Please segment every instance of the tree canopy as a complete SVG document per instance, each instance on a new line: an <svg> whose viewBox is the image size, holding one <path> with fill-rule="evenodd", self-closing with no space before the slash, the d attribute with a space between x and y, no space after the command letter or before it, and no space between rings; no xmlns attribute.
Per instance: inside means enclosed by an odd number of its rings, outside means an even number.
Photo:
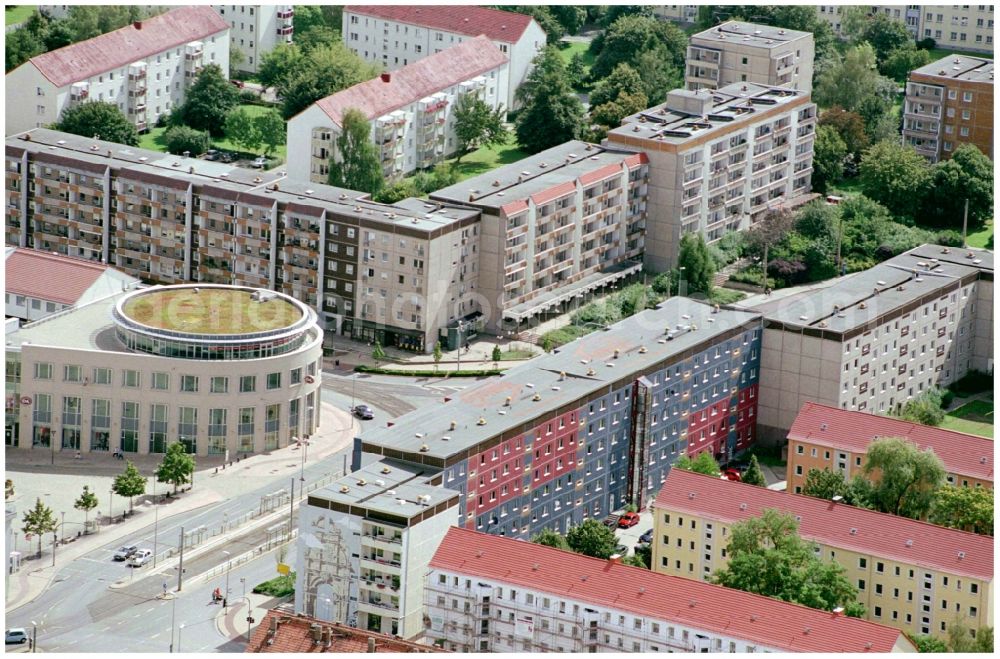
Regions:
<svg viewBox="0 0 1000 659"><path fill-rule="evenodd" d="M900 438L880 438L869 445L866 455L863 472L872 484L871 499L874 509L883 512L915 519L925 518L934 503L935 493L945 480L946 472L941 461L931 450L920 451L915 444Z"/></svg>
<svg viewBox="0 0 1000 659"><path fill-rule="evenodd" d="M307 108L315 102L332 94L374 77L379 72L375 66L365 62L341 43L337 42L316 46L310 50L305 50L301 58L287 51L273 61L268 60L268 79L273 80L278 96L283 98L282 117L287 120ZM292 67L282 71L281 67Z"/></svg>
<svg viewBox="0 0 1000 659"><path fill-rule="evenodd" d="M168 152L177 155L183 155L186 151L191 156L196 157L206 152L211 146L211 137L207 131L201 131L182 125L177 125L168 127L163 136Z"/></svg>
<svg viewBox="0 0 1000 659"><path fill-rule="evenodd" d="M53 125L53 129L91 138L98 134L102 140L134 146L139 144L139 137L135 127L114 103L94 100L89 100L80 104L71 106L63 111L59 121Z"/></svg>
<svg viewBox="0 0 1000 659"><path fill-rule="evenodd" d="M568 545L574 552L598 558L606 559L615 553L617 542L613 531L596 519L587 519L580 524L570 529L566 536L566 541Z"/></svg>
<svg viewBox="0 0 1000 659"><path fill-rule="evenodd" d="M239 103L239 90L230 84L217 64L207 64L196 76L194 82L186 93L184 103L176 110L179 122L198 130L206 130L215 137L221 137L224 133L225 118Z"/></svg>
<svg viewBox="0 0 1000 659"><path fill-rule="evenodd" d="M658 20L652 16L641 14L627 14L619 17L609 26L601 42L601 47L591 70L591 77L596 80L610 75L618 64L627 63L638 70L639 58L646 53L655 53L658 58L670 63L674 67L682 70L685 65L687 38L683 31L671 22Z"/></svg>
<svg viewBox="0 0 1000 659"><path fill-rule="evenodd" d="M518 142L525 150L535 153L577 138L582 130L583 108L578 98L571 88L562 60L555 47L549 46L534 59L535 66L517 92L517 96L522 106L515 123Z"/></svg>
<svg viewBox="0 0 1000 659"><path fill-rule="evenodd" d="M375 146L372 142L369 122L361 112L354 108L349 108L343 115L341 129L336 139L337 149L330 161L329 183L336 186L373 193L378 192L384 185L382 169Z"/></svg>
<svg viewBox="0 0 1000 659"><path fill-rule="evenodd" d="M34 507L24 513L22 520L22 533L37 536L38 540L38 554L40 557L42 550L42 536L46 533L55 532L59 525L52 510L47 506L38 498Z"/></svg>
<svg viewBox="0 0 1000 659"><path fill-rule="evenodd" d="M859 169L861 187L866 196L886 206L894 215L914 219L922 212L921 205L931 181L931 169L927 161L909 146L900 144L894 140L885 140L874 145L865 151Z"/></svg>
<svg viewBox="0 0 1000 659"><path fill-rule="evenodd" d="M531 538L531 542L538 544L565 550L570 550L570 547L565 537L553 530L547 528L542 530L537 534Z"/></svg>
<svg viewBox="0 0 1000 659"><path fill-rule="evenodd" d="M697 233L688 233L681 238L678 262L680 268L684 268L683 280L687 282L689 292L709 294L712 289L715 272L715 264L701 234Z"/></svg>
<svg viewBox="0 0 1000 659"><path fill-rule="evenodd" d="M892 52L912 43L912 39L905 24L900 20L892 18L881 12L876 12L866 20L864 29L861 35L861 39L871 45L880 63L886 60Z"/></svg>
<svg viewBox="0 0 1000 659"><path fill-rule="evenodd" d="M993 206L994 168L992 160L972 144L961 144L954 152L951 158L937 163L932 168L930 191L923 215L929 223L950 228L961 229L966 198L969 200L969 226L974 228L993 216Z"/></svg>
<svg viewBox="0 0 1000 659"><path fill-rule="evenodd" d="M484 101L476 95L467 94L460 97L453 110L454 129L458 148L458 157L455 162L460 162L462 156L471 151L483 146L493 146L506 143L508 136L503 124L505 113L502 105L494 110Z"/></svg>
<svg viewBox="0 0 1000 659"><path fill-rule="evenodd" d="M112 489L118 496L129 497L129 511L131 514L133 507L134 497L142 495L145 491L147 478L141 475L139 471L131 461L128 461L123 472L114 478Z"/></svg>
<svg viewBox="0 0 1000 659"><path fill-rule="evenodd" d="M936 491L929 518L930 522L943 526L959 529L979 534L993 536L993 525L994 495L993 490L985 487L961 487L945 484Z"/></svg>
<svg viewBox="0 0 1000 659"><path fill-rule="evenodd" d="M742 482L761 487L766 487L767 483L760 466L756 454L750 456L750 462L748 467L742 476Z"/></svg>
<svg viewBox="0 0 1000 659"><path fill-rule="evenodd" d="M694 459L687 455L682 455L676 462L673 467L707 475L718 476L721 472L719 465L709 451L703 451L697 455Z"/></svg>
<svg viewBox="0 0 1000 659"><path fill-rule="evenodd" d="M829 187L838 183L843 178L844 170L844 161L848 154L846 144L834 127L827 125L819 125L816 131L814 146L812 186L813 191L823 194L827 192Z"/></svg>
<svg viewBox="0 0 1000 659"><path fill-rule="evenodd" d="M189 483L193 474L195 466L195 458L188 454L183 444L179 442L171 442L167 447L162 461L155 474L158 482L172 484L176 493L179 486Z"/></svg>
<svg viewBox="0 0 1000 659"><path fill-rule="evenodd" d="M74 508L85 512L85 533L88 524L90 511L97 507L98 503L98 499L95 493L89 490L89 486L85 485L81 494L74 502Z"/></svg>
<svg viewBox="0 0 1000 659"><path fill-rule="evenodd" d="M944 420L945 413L942 407L942 392L936 388L930 388L905 403L899 413L900 418L924 425L937 426Z"/></svg>

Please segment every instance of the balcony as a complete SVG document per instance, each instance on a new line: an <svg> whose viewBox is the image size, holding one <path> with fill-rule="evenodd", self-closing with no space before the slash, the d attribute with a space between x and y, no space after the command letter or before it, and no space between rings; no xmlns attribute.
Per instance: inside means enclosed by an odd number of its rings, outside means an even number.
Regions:
<svg viewBox="0 0 1000 659"><path fill-rule="evenodd" d="M276 29L276 34L283 37L290 36L294 33L294 26L282 26L277 28Z"/></svg>
<svg viewBox="0 0 1000 659"><path fill-rule="evenodd" d="M277 13L277 18L284 20L291 19L294 17L294 8L290 8L283 10L279 10Z"/></svg>

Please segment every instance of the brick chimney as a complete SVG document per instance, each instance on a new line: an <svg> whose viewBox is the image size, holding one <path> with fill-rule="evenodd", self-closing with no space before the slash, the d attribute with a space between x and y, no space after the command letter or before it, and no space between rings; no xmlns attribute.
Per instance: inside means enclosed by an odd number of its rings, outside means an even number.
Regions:
<svg viewBox="0 0 1000 659"><path fill-rule="evenodd" d="M622 555L616 553L611 555L608 560L610 564L622 564Z"/></svg>
<svg viewBox="0 0 1000 659"><path fill-rule="evenodd" d="M380 76L382 82L389 83L391 80L391 76L390 72L383 72Z"/></svg>

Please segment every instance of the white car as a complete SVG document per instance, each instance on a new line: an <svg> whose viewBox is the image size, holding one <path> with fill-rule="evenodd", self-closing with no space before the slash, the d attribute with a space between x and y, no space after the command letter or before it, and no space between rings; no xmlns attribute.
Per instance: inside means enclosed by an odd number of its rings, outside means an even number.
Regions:
<svg viewBox="0 0 1000 659"><path fill-rule="evenodd" d="M6 630L5 635L5 644L23 644L27 642L29 638L25 628L11 628Z"/></svg>
<svg viewBox="0 0 1000 659"><path fill-rule="evenodd" d="M128 559L128 565L135 567L141 567L143 566L152 560L152 551L148 549L139 549Z"/></svg>
<svg viewBox="0 0 1000 659"><path fill-rule="evenodd" d="M267 166L268 160L263 156L259 156L252 163L253 167L258 168L262 168Z"/></svg>

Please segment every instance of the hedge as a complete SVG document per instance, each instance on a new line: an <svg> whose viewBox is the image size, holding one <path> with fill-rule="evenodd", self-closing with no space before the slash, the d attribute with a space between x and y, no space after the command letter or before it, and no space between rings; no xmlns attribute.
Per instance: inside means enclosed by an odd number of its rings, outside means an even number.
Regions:
<svg viewBox="0 0 1000 659"><path fill-rule="evenodd" d="M424 370L409 370L397 369L377 368L364 365L359 365L354 368L355 372L385 375L420 377L478 377L500 375L504 371L498 369L478 370L446 371Z"/></svg>

